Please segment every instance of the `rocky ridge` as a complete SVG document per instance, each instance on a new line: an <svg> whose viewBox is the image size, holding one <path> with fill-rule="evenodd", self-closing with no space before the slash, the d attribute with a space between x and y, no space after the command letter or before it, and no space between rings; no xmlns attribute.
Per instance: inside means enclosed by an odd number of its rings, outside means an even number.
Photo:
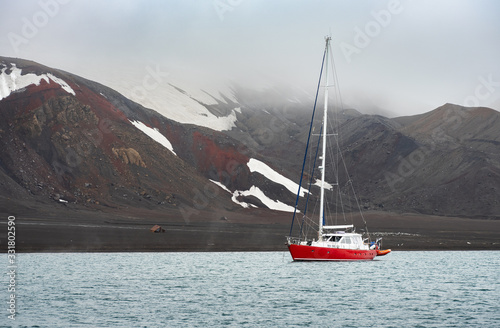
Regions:
<svg viewBox="0 0 500 328"><path fill-rule="evenodd" d="M164 211L173 215L192 217L199 215L201 210L214 213L252 211L241 207L239 201L261 209L268 207L257 197L237 193L257 186L270 199L293 205L296 197L282 185L257 172L251 172L247 164L250 158L257 158L290 180L298 182L310 113L310 100L277 103L275 95L269 101L251 92L235 89L234 100L206 106L209 111L220 116L236 115L235 126L230 130L217 130L173 121L154 110L145 108L102 85L62 71L49 68L30 61L0 57L0 70L9 77L16 69L22 69L22 74L51 74L54 78L40 79L38 84L32 84L15 90L0 100L0 195L2 211L7 212L13 203L22 201L24 205L34 202L104 211L111 210L127 211L132 208ZM466 108L448 103L430 112L416 116L391 119L375 115L363 115L354 110L347 110L338 115L345 160L350 168L350 178L365 209L497 219L500 215L500 151L500 112L487 108ZM175 154L134 126L131 121L138 121L162 134L172 144Z"/></svg>

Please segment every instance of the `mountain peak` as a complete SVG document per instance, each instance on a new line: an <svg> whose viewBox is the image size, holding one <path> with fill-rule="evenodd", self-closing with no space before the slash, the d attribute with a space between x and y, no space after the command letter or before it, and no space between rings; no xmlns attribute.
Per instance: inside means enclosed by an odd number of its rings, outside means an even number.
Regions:
<svg viewBox="0 0 500 328"><path fill-rule="evenodd" d="M167 84L170 92L163 100L164 116L160 111L146 108L108 87L72 74L27 61L0 57L0 198L7 202L5 195L14 195L26 203L38 201L47 205L83 207L102 210L151 209L177 217L198 215L201 220L209 213L252 211L253 207L289 210L297 198L291 190L296 188L309 127L310 109L306 101L290 101L274 90L268 97L259 97L240 86L232 94L241 104L229 98L209 105L198 99L183 86ZM410 117L391 119L380 116L366 115L348 109L340 113L339 121L345 158L353 168L351 178L362 187L359 193L366 207L432 213L438 207L445 210L441 214L492 215L498 212L498 186L500 167L497 154L500 143L500 113L485 107L471 108L450 104L445 104L430 112ZM468 190L478 190L473 202L463 206L471 196ZM446 197L452 184L454 197ZM178 120L167 116L176 112ZM138 80L125 81L133 86ZM221 122L229 123L222 128Z"/></svg>
<svg viewBox="0 0 500 328"><path fill-rule="evenodd" d="M0 100L8 97L13 93L20 91L32 85L39 86L44 81L47 85L53 83L57 84L65 91L75 96L75 91L62 79L57 77L51 73L40 74L32 73L23 73L23 69L17 67L17 63L5 63L3 60L0 64L0 78L2 82L0 85Z"/></svg>

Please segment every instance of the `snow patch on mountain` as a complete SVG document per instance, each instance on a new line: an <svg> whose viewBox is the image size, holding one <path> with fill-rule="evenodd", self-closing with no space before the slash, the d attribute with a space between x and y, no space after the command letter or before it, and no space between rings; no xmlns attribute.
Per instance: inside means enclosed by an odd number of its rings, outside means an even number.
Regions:
<svg viewBox="0 0 500 328"><path fill-rule="evenodd" d="M151 138L162 145L173 153L173 154L177 156L178 155L174 152L173 147L169 140L155 128L151 128L147 126L143 123L139 121L130 121L134 126L143 132Z"/></svg>
<svg viewBox="0 0 500 328"><path fill-rule="evenodd" d="M143 72L129 72L119 80L115 79L106 80L101 82L119 92L131 100L147 108L154 110L167 118L183 124L192 124L205 127L219 131L230 130L234 127L237 120L236 115L237 108L227 110L227 115L214 115L207 107L211 105L216 105L220 103L230 106L225 98L236 103L231 90L221 91L210 90L197 88L187 83L178 83L171 75L162 72L159 76L153 76L150 69Z"/></svg>
<svg viewBox="0 0 500 328"><path fill-rule="evenodd" d="M282 175L274 170L266 164L258 160L251 158L247 164L247 165L251 172L257 172L261 174L270 180L277 183L282 185L295 195L299 188L298 184L287 178ZM301 188L300 196L304 198L304 195L307 191Z"/></svg>
<svg viewBox="0 0 500 328"><path fill-rule="evenodd" d="M178 77L170 76L169 80L171 84L180 89L187 95L205 105L216 105L220 103L228 104L228 100L234 103L238 103L233 91L227 84L214 81L212 77L210 77L210 83L203 83L201 87L193 87L193 79L186 80L181 79Z"/></svg>
<svg viewBox="0 0 500 328"><path fill-rule="evenodd" d="M275 210L289 212L293 212L295 207L290 206L279 201L273 200L266 196L262 190L255 186L252 186L249 190L245 191L235 191L233 194L233 201L235 201L237 196L253 196L257 198L265 205L271 210Z"/></svg>
<svg viewBox="0 0 500 328"><path fill-rule="evenodd" d="M252 186L249 190L245 191L241 191L237 190L232 192L223 184L217 181L209 179L209 180L232 195L231 200L235 203L245 208L253 207L258 208L254 204L250 204L246 202L240 202L237 198L241 196L252 196L258 199L271 210L275 210L289 212L294 212L294 207L290 206L279 201L275 201L266 196L262 190L255 186Z"/></svg>
<svg viewBox="0 0 500 328"><path fill-rule="evenodd" d="M201 103L182 91L170 85L162 86L158 88L158 92L151 93L150 96L140 101L143 106L151 108L168 118L183 124L193 124L210 128L218 131L231 130L235 125L237 118L234 110L227 116L217 116L213 114Z"/></svg>
<svg viewBox="0 0 500 328"><path fill-rule="evenodd" d="M235 203L245 208L253 207L255 208L258 206L244 202L239 201L237 198L241 196L245 197L252 196L258 199L266 206L271 210L275 210L289 212L294 212L294 207L290 206L279 201L273 200L266 196L262 190L255 186L252 186L249 190L243 191L235 190L237 191L232 192L224 185L216 180L209 180L232 195L231 200Z"/></svg>
<svg viewBox="0 0 500 328"><path fill-rule="evenodd" d="M245 202L241 202L237 200L237 198L240 194L240 192L239 191L235 191L235 193L233 193L231 200L235 203L243 207L243 208L247 208L251 207L256 208L258 207L253 204L250 204Z"/></svg>
<svg viewBox="0 0 500 328"><path fill-rule="evenodd" d="M220 182L210 179L208 180L210 181L218 186L232 195L231 200L235 203L243 207L243 208L247 208L252 207L256 208L256 206L255 205L244 202L241 202L237 200L237 197L242 194L241 193L240 191L231 192L225 185Z"/></svg>
<svg viewBox="0 0 500 328"><path fill-rule="evenodd" d="M59 84L65 91L74 95L76 95L73 89L63 80L59 78L58 78L50 73L47 73L47 76L55 82Z"/></svg>
<svg viewBox="0 0 500 328"><path fill-rule="evenodd" d="M57 77L50 73L38 75L31 73L26 74L22 76L22 69L17 68L16 64L12 63L10 64L12 65L10 74L6 74L7 67L4 63L0 75L0 100L6 98L13 92L24 89L28 86L33 84L39 86L42 79L46 81L44 82L50 83L50 80L58 84L67 92L71 94L75 95L74 90L63 80Z"/></svg>
<svg viewBox="0 0 500 328"><path fill-rule="evenodd" d="M278 200L273 200L266 195L263 191L256 186L252 186L249 190L244 191L238 190L231 192L226 186L219 182L212 180L211 181L232 195L232 201L237 204L245 208L251 207L256 207L255 205L239 201L237 198L241 196L252 196L258 199L266 206L270 209L279 211L292 212L294 211L294 207L288 205L283 203ZM268 179L282 185L292 193L296 194L299 186L298 184L280 174L261 161L251 158L247 164L248 167L251 172L256 172L261 174ZM301 188L300 196L303 197L307 191Z"/></svg>
<svg viewBox="0 0 500 328"><path fill-rule="evenodd" d="M210 179L208 180L215 184L219 186L221 188L229 193L232 193L225 185L220 182Z"/></svg>

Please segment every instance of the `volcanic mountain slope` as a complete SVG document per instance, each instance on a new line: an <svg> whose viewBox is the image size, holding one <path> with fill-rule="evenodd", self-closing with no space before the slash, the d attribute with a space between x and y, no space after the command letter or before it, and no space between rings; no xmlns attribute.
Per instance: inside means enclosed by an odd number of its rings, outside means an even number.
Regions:
<svg viewBox="0 0 500 328"><path fill-rule="evenodd" d="M281 88L269 90L253 90L245 89L240 86L235 88L235 97L238 101L240 108L234 128L224 132L243 143L270 163L286 176L292 177L298 182L300 174L304 152L308 136L314 103L314 98L290 86L292 91L287 92ZM350 119L362 116L359 112L353 109L344 109L335 117L342 123ZM318 134L321 124L318 119L320 115L317 110L313 133ZM332 108L329 117L334 117Z"/></svg>
<svg viewBox="0 0 500 328"><path fill-rule="evenodd" d="M498 217L500 213L500 112L487 108L467 108L450 104L446 104L436 109L409 120L406 118L394 120L404 123L400 131L416 141L418 148L400 160L398 164L387 168L386 179L391 191L387 190L385 199L395 206L418 209L425 213L486 217Z"/></svg>
<svg viewBox="0 0 500 328"><path fill-rule="evenodd" d="M353 117L340 124L341 142L346 163L349 168L349 177L358 193L362 206L366 209L441 215L447 215L488 218L500 218L500 212L500 126L500 112L487 108L467 108L447 104L431 112L415 116L390 119L375 115L365 115Z"/></svg>
<svg viewBox="0 0 500 328"><path fill-rule="evenodd" d="M77 206L102 210L135 208L160 210L181 216L201 209L214 212L242 210L246 207L268 208L289 211L293 211L313 101L307 98L293 99L283 93L261 94L235 87L232 96L207 104L180 88L170 85L168 98L153 103L161 104L162 108L147 109L109 88L66 72L49 68L29 61L0 57L0 197L5 210L18 201ZM499 112L486 108L468 108L447 104L431 112L415 116L390 119L375 115L363 115L354 110L342 111L338 117L343 155L349 170L349 180L353 184L364 208L369 209L434 214L498 218L500 213ZM207 118L205 125L215 124L214 129L172 120L169 116L195 123ZM194 103L194 107L182 113L176 112ZM314 127L316 135L321 127L316 123ZM331 173L326 180L335 181ZM312 198L318 194L313 188ZM315 153L315 144L309 152Z"/></svg>
<svg viewBox="0 0 500 328"><path fill-rule="evenodd" d="M145 108L102 85L65 72L53 69L28 61L0 57L1 84L0 115L0 133L2 146L0 152L1 197L10 198L9 202L32 199L101 208L121 208L132 207L167 210L194 213L199 209L216 211L241 209L249 206L291 210L284 202L293 203L296 185L254 157L261 157L252 150L223 132L193 125L175 122L154 111Z"/></svg>
<svg viewBox="0 0 500 328"><path fill-rule="evenodd" d="M116 207L164 208L177 211L182 204L192 204L193 192L202 188L210 182L198 172L194 166L177 156L172 146L168 147L168 140L160 134L154 140L135 126L151 133L156 131L137 121L141 119L150 124L155 124L175 141L176 135L182 142L177 142L180 154L185 153L185 148L195 148L196 138L202 139L207 131L183 126L151 112L131 102L108 88L63 72L47 68L31 62L2 58L0 64L4 79L2 98L0 102L0 149L1 195L14 201L33 198L44 202L48 199L62 203L74 203L87 206ZM213 193L211 205L230 208L237 206L225 195ZM181 139L189 133L197 137ZM246 157L238 157L244 162Z"/></svg>
<svg viewBox="0 0 500 328"><path fill-rule="evenodd" d="M491 218L500 218L500 112L487 108L467 108L455 105L447 104L431 112L415 116L390 119L376 115L361 115L354 112L340 115L339 127L340 133L340 144L350 175L348 179L340 173L339 181L351 181L365 209L401 212L415 212L425 214ZM279 116L272 117L269 109L266 119L259 122L279 120L281 128L290 138L268 143L263 152L271 162L288 168L291 177L300 169L308 126L301 125L295 119L301 115L288 113L285 121ZM331 169L327 174L327 181L336 181ZM281 154L282 160L274 160L273 154ZM290 133L290 126L298 130L295 134ZM295 163L287 166L283 158ZM243 105L241 113L246 113ZM313 145L312 153L317 148ZM319 178L318 170L315 178ZM259 119L252 117L255 122ZM320 130L317 124L316 131Z"/></svg>

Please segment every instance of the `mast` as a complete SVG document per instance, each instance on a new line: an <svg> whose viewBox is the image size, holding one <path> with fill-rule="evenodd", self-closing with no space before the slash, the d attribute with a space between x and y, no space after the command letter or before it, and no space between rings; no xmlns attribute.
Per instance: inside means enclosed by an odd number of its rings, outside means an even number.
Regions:
<svg viewBox="0 0 500 328"><path fill-rule="evenodd" d="M328 94L329 80L328 69L328 65L330 46L330 41L332 37L328 36L324 38L326 42L325 57L325 73L326 77L325 81L324 102L323 127L322 153L321 159L322 161L320 168L321 172L320 204L319 224L318 235L318 241L322 241L323 229L324 207L325 172L326 145L327 127Z"/></svg>

